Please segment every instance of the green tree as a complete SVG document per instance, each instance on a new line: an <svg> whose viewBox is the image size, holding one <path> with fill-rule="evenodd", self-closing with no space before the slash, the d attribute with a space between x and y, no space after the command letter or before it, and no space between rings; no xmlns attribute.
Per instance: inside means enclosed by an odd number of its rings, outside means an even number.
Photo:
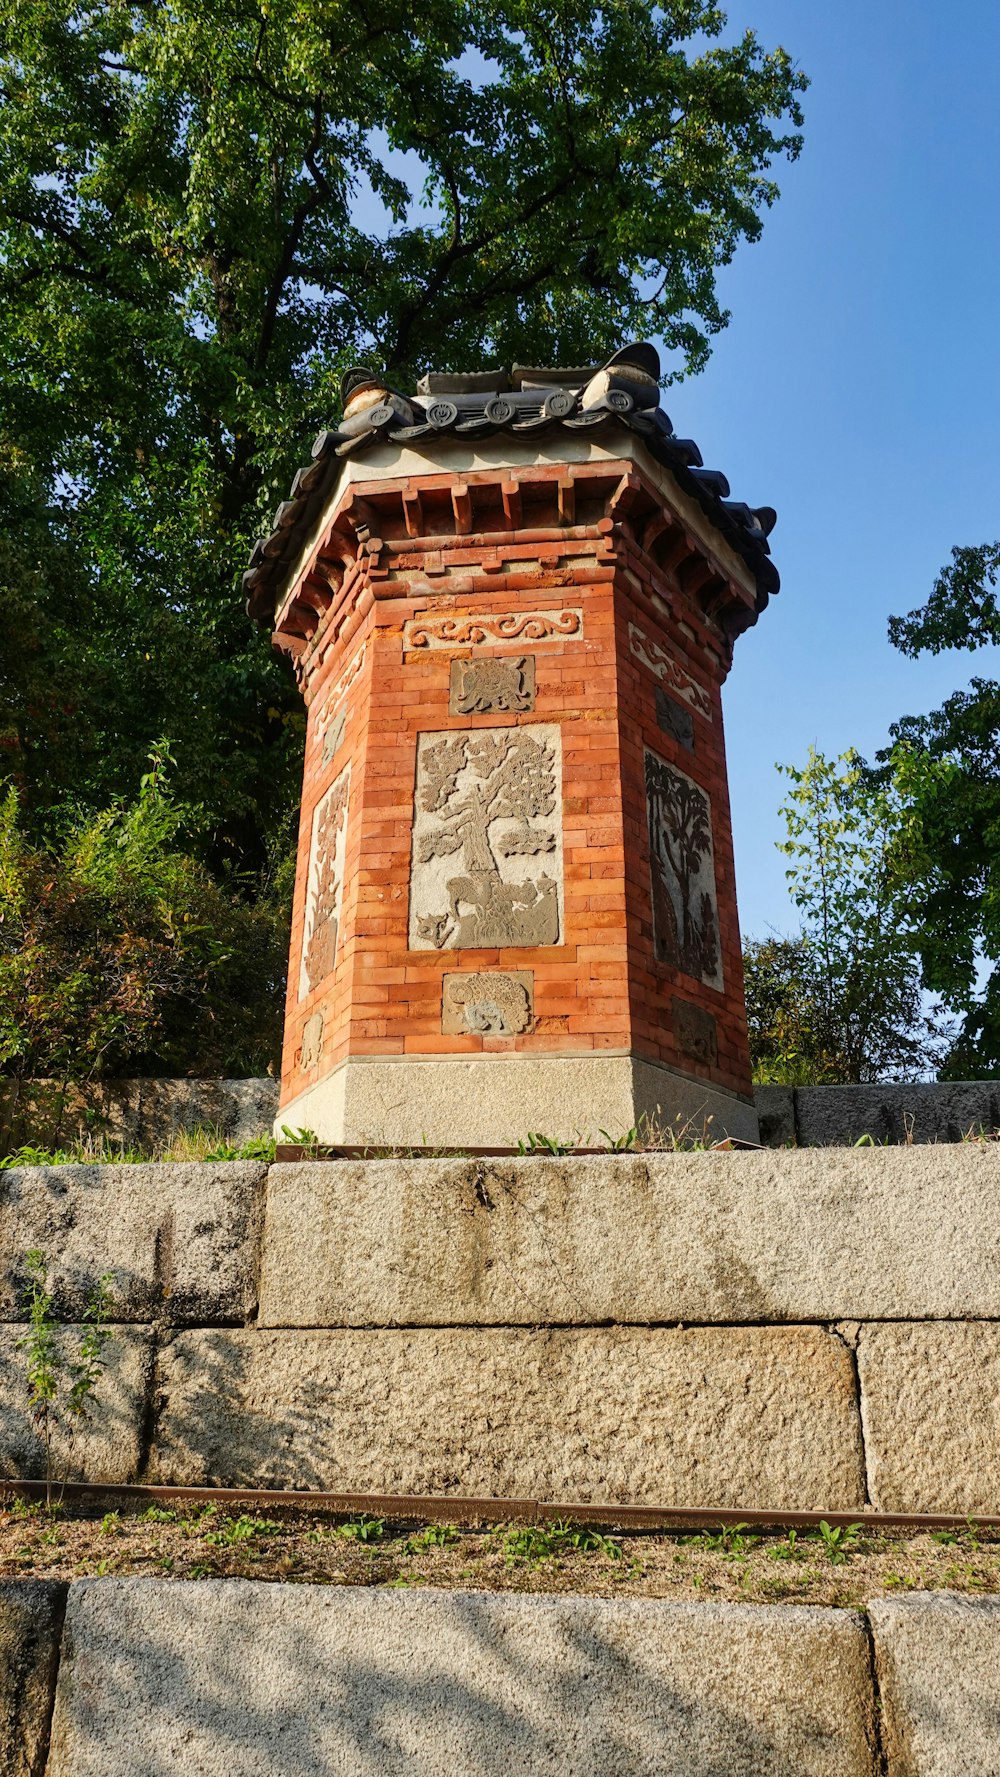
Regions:
<svg viewBox="0 0 1000 1777"><path fill-rule="evenodd" d="M993 1077L1000 1073L1000 682L973 676L966 690L957 691L930 715L902 718L891 727L896 755L902 745L926 763L912 789L912 805L919 822L920 857L914 872L913 906L924 979L961 1017L961 1031L943 1070L946 1078ZM1000 643L1000 611L997 600L1000 542L983 546L954 549L925 606L889 620L890 641L909 657L953 649L977 650ZM884 769L891 768L892 753L879 754Z"/></svg>
<svg viewBox="0 0 1000 1777"><path fill-rule="evenodd" d="M755 1078L762 1083L842 1083L919 1078L936 1069L946 1056L951 1034L938 1009L927 1006L921 987L913 882L923 863L920 822L913 813L914 790L924 779L922 764L901 750L886 781L877 781L854 751L832 761L811 749L804 768L779 767L792 785L782 809L788 837L778 847L790 861L786 873L792 898L802 917L802 931L791 939L750 940L746 945L748 1018Z"/></svg>
<svg viewBox="0 0 1000 1777"><path fill-rule="evenodd" d="M679 370L699 368L724 321L715 278L743 240L756 240L776 191L774 164L798 154L802 77L783 50L766 52L752 33L725 45L723 12L706 0L435 0L415 13L397 0L131 0L0 0L0 696L0 744L36 837L136 793L142 757L163 732L176 743L178 796L206 810L198 844L210 864L262 865L268 842L297 796L303 722L287 669L251 631L235 587L248 551L316 428L335 414L339 373L360 356L404 382L430 365L458 370L492 360L579 363L647 331L665 339Z"/></svg>

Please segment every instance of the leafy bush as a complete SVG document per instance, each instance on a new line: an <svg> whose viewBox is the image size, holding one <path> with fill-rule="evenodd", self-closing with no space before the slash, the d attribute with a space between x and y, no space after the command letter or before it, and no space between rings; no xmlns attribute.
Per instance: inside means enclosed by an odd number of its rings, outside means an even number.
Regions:
<svg viewBox="0 0 1000 1777"><path fill-rule="evenodd" d="M291 860L272 870L261 884L221 883L182 844L198 823L198 811L175 802L168 785L169 753L163 744L155 747L135 803L116 802L95 817L79 819L55 849L41 849L25 839L13 788L0 801L0 1072L26 1077L79 1079L139 1074L244 1074L264 1071L279 1054L287 944Z"/></svg>

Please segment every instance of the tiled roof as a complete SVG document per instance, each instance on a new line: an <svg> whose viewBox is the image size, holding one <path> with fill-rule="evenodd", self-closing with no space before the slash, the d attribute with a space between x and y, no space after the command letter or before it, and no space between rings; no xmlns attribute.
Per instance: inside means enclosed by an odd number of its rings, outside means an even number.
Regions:
<svg viewBox="0 0 1000 1777"><path fill-rule="evenodd" d="M346 372L342 386L345 414L338 428L319 432L310 463L297 471L288 498L277 510L272 533L255 544L243 582L249 615L269 626L292 570L322 514L343 459L386 441L426 453L431 467L436 443L445 436L474 441L505 436L528 441L579 432L608 444L622 427L641 439L652 456L670 470L680 488L697 502L715 529L745 561L756 579L759 612L780 585L767 540L776 518L773 508L753 508L730 497L729 483L721 471L705 468L697 444L674 434L670 419L659 405L659 357L652 345L640 343L625 347L603 365L573 369L514 367L511 372L493 371L463 375L428 373L410 397L393 390L380 373L359 369Z"/></svg>

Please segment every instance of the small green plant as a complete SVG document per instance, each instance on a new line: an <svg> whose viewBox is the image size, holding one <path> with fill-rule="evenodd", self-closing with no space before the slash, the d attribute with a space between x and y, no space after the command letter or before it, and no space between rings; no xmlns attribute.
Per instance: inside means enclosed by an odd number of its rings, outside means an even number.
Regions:
<svg viewBox="0 0 1000 1777"><path fill-rule="evenodd" d="M320 1140L317 1133L307 1128L294 1129L286 1125L281 1125L281 1134L285 1143L298 1146L309 1152L317 1152L321 1145Z"/></svg>
<svg viewBox="0 0 1000 1777"><path fill-rule="evenodd" d="M344 1538L365 1543L381 1541L385 1534L385 1519L376 1517L359 1516L349 1519L337 1528L337 1534Z"/></svg>
<svg viewBox="0 0 1000 1777"><path fill-rule="evenodd" d="M115 1510L104 1514L101 1521L101 1532L107 1535L119 1535L122 1529L119 1511Z"/></svg>
<svg viewBox="0 0 1000 1777"><path fill-rule="evenodd" d="M576 1141L562 1142L556 1138L539 1132L529 1132L526 1137L518 1141L517 1152L522 1156L545 1154L558 1157L567 1155L573 1151Z"/></svg>
<svg viewBox="0 0 1000 1777"><path fill-rule="evenodd" d="M210 1545L229 1546L250 1541L259 1536L270 1535L281 1532L283 1526L278 1522L242 1515L235 1519L228 1519L218 1528L207 1532L204 1536L204 1541Z"/></svg>
<svg viewBox="0 0 1000 1777"><path fill-rule="evenodd" d="M818 1528L818 1535L823 1545L824 1552L831 1563L837 1565L845 1563L856 1549L862 1526L857 1524L833 1526L823 1519Z"/></svg>
<svg viewBox="0 0 1000 1777"><path fill-rule="evenodd" d="M448 1547L459 1540L459 1532L455 1527L444 1524L432 1524L407 1539L403 1546L403 1552L409 1554L435 1547Z"/></svg>
<svg viewBox="0 0 1000 1777"><path fill-rule="evenodd" d="M149 1506L139 1517L139 1522L152 1523L173 1523L177 1521L177 1514L172 1511L163 1509L156 1506Z"/></svg>
<svg viewBox="0 0 1000 1777"><path fill-rule="evenodd" d="M718 1553L728 1560L745 1560L750 1551L750 1543L745 1533L749 1527L745 1522L730 1526L723 1526L718 1532L705 1532L691 1539L694 1545L708 1552Z"/></svg>
<svg viewBox="0 0 1000 1777"><path fill-rule="evenodd" d="M43 1252L35 1248L26 1255L25 1264L28 1279L22 1298L28 1317L28 1330L16 1343L26 1354L29 1409L42 1437L45 1461L46 1509L52 1509L53 1461L53 1437L65 1420L69 1422L70 1439L92 1418L97 1390L107 1364L106 1347L113 1336L108 1320L112 1304L110 1272L101 1276L88 1296L83 1317L83 1332L76 1357L67 1364L53 1311L53 1296L47 1285L47 1266Z"/></svg>
<svg viewBox="0 0 1000 1777"><path fill-rule="evenodd" d="M500 1547L507 1567L523 1563L531 1564L546 1559L558 1558L568 1553L598 1553L615 1560L621 1559L622 1547L619 1539L609 1536L590 1526L574 1524L571 1520L557 1520L549 1523L507 1526L498 1533Z"/></svg>
<svg viewBox="0 0 1000 1777"><path fill-rule="evenodd" d="M613 1153L628 1152L635 1150L639 1143L639 1129L634 1126L623 1135L615 1139L602 1127L599 1132L607 1144L609 1151Z"/></svg>
<svg viewBox="0 0 1000 1777"><path fill-rule="evenodd" d="M773 1559L802 1561L807 1558L799 1546L799 1538L797 1530L790 1527L785 1541L769 1551Z"/></svg>

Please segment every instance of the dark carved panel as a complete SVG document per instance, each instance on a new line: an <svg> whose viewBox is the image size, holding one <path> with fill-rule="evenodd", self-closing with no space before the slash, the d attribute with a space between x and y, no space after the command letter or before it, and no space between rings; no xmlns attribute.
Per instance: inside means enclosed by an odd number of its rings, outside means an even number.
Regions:
<svg viewBox="0 0 1000 1777"><path fill-rule="evenodd" d="M712 1066L717 1065L718 1053L716 1019L709 1011L683 999L675 996L672 1000L672 1027L678 1046L682 1053L701 1065Z"/></svg>
<svg viewBox="0 0 1000 1777"><path fill-rule="evenodd" d="M657 685L655 692L656 716L658 725L664 732L669 734L680 744L689 749L694 748L694 719L690 710Z"/></svg>
<svg viewBox="0 0 1000 1777"><path fill-rule="evenodd" d="M645 755L645 771L650 859L654 954L657 960L721 990L723 983L717 906L710 801L707 793L687 776L648 750Z"/></svg>

